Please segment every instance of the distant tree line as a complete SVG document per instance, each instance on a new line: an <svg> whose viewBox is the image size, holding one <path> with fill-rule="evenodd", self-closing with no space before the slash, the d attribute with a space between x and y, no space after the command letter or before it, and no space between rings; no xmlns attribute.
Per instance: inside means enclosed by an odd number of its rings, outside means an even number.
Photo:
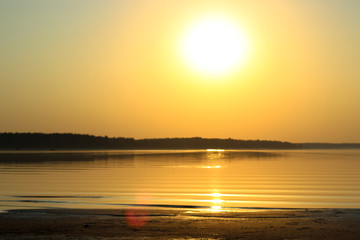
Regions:
<svg viewBox="0 0 360 240"><path fill-rule="evenodd" d="M360 148L360 144L358 143L302 143L301 146L305 149L356 149Z"/></svg>
<svg viewBox="0 0 360 240"><path fill-rule="evenodd" d="M29 149L295 149L301 147L299 145L287 142L258 140L247 140L208 138L195 137L193 138L165 138L143 139L125 138L121 137L113 138L105 136L105 137L82 134L62 133L53 133L49 134L43 133L0 133L0 149L12 149L16 150Z"/></svg>
<svg viewBox="0 0 360 240"><path fill-rule="evenodd" d="M192 138L171 138L149 139L145 139L135 140L138 147L146 149L157 149L161 148L170 149L257 149L261 149L265 148L270 149L293 149L298 147L298 145L287 142L274 141L258 140L244 140L230 139L207 138L196 137Z"/></svg>

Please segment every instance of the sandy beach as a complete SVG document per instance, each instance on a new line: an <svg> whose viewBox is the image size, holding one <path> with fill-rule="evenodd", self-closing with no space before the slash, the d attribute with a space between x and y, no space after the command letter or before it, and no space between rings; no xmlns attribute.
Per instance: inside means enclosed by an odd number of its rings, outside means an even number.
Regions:
<svg viewBox="0 0 360 240"><path fill-rule="evenodd" d="M0 214L0 239L335 239L360 239L360 209L322 209L246 210L233 212L209 211L194 209L173 210L153 209L50 209L28 210L11 210Z"/></svg>

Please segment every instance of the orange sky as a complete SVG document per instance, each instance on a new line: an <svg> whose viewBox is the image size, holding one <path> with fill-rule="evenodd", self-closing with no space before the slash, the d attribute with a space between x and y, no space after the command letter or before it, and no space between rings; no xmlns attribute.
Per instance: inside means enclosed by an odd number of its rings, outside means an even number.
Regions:
<svg viewBox="0 0 360 240"><path fill-rule="evenodd" d="M287 1L179 1L138 0L130 1L92 1L68 0L52 2L38 0L21 2L6 0L0 3L0 110L0 132L68 132L141 138L154 137L189 137L193 136L250 139L268 139L294 141L360 142L360 69L357 65L360 61L360 1L327 1L323 0ZM201 17L217 13L232 20L245 33L251 44L251 51L245 63L228 74L212 77L193 71L180 57L180 42L185 32Z"/></svg>

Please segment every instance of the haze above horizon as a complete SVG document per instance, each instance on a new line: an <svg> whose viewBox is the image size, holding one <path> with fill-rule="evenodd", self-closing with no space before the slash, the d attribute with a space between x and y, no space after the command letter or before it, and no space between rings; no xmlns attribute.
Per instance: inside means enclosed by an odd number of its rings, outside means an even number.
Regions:
<svg viewBox="0 0 360 240"><path fill-rule="evenodd" d="M112 1L79 0L45 1L40 0L24 1L2 0L0 4L0 132L71 132L113 137L118 136L139 138L166 137L189 137L251 139L269 139L294 142L360 142L360 72L358 64L360 60L360 1L351 0L339 1L332 0L276 1L207 1L203 0L185 1L136 0Z"/></svg>

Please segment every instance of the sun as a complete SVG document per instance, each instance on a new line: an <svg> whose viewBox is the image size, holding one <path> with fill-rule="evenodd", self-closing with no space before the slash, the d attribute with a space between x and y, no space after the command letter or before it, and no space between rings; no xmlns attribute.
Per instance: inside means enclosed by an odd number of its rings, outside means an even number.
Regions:
<svg viewBox="0 0 360 240"><path fill-rule="evenodd" d="M248 57L250 48L249 43L245 35L233 20L217 16L204 18L192 24L185 33L181 42L181 54L184 61L188 66L199 73L211 76L222 76L239 68L243 65Z"/></svg>

